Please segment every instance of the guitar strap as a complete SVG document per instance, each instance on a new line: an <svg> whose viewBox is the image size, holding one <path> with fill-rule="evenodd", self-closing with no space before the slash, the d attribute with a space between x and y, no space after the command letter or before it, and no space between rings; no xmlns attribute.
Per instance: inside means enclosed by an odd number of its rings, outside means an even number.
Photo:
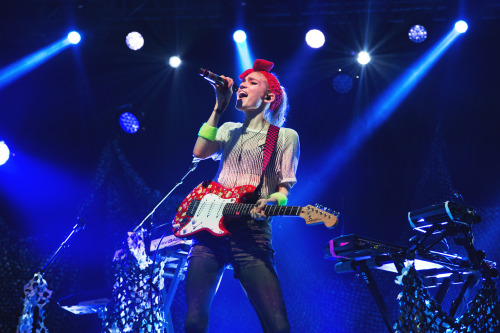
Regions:
<svg viewBox="0 0 500 333"><path fill-rule="evenodd" d="M277 142L279 132L280 128L274 125L270 124L267 134L264 148L263 159L262 172L259 183L254 192L254 198L257 199L260 197L263 184L265 171L269 163Z"/></svg>

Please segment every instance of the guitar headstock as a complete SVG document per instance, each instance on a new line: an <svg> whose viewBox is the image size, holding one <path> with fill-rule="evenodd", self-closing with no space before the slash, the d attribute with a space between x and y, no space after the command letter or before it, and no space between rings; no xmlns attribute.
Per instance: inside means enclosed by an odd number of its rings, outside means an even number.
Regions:
<svg viewBox="0 0 500 333"><path fill-rule="evenodd" d="M341 214L328 208L316 204L315 206L309 205L303 207L299 215L306 221L306 224L312 224L312 225L320 223L324 223L327 228L332 228L336 226L338 222L338 216Z"/></svg>

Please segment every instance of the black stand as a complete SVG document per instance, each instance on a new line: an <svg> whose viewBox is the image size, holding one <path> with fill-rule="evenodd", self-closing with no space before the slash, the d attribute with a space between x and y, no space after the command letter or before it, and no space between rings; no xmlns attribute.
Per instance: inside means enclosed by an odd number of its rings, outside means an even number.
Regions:
<svg viewBox="0 0 500 333"><path fill-rule="evenodd" d="M86 222L82 217L78 217L76 225L75 225L70 233L51 257L48 262L47 262L43 268L38 268L36 271L40 273L43 276L52 262L56 259L62 250L63 249L69 245L68 243L72 236L78 232L79 231L85 228Z"/></svg>
<svg viewBox="0 0 500 333"><path fill-rule="evenodd" d="M475 284L482 278L494 278L498 277L498 271L494 266L489 264L485 259L485 252L475 249L473 242L472 224L468 224L458 221L451 221L450 223L444 224L434 224L428 229L423 237L419 240L415 236L409 241L415 244L409 248L406 254L413 257L417 254L427 254L438 243L449 236L453 236L456 244L464 247L468 256L468 267L464 266L460 268L467 268L471 274L468 274L457 298L452 302L448 316L454 317L462 306L466 296L470 293ZM444 279L435 296L435 300L441 305L452 283L451 277L455 277L458 281L463 282L462 277L457 271L450 277ZM475 214L474 221L481 220ZM436 234L439 236L432 240L431 236ZM425 243L429 240L428 244Z"/></svg>
<svg viewBox="0 0 500 333"><path fill-rule="evenodd" d="M177 182L173 188L153 207L141 221L137 223L135 227L130 231L135 232L141 228L148 218L152 215L153 215L156 210L171 194L176 188L182 184L184 180L191 172L195 170L199 162L199 161L194 159L189 169L179 182Z"/></svg>
<svg viewBox="0 0 500 333"><path fill-rule="evenodd" d="M389 333L394 333L394 331L391 324L390 319L389 313L385 303L372 275L368 266L364 259L361 264L357 267L360 273L363 280L369 289L377 306L385 324L387 328Z"/></svg>
<svg viewBox="0 0 500 333"><path fill-rule="evenodd" d="M46 281L42 278L48 268L55 260L64 248L69 245L69 241L73 235L85 227L85 220L79 216L76 223L71 232L66 238L55 252L50 258L43 268L37 268L34 272L34 276L25 287L25 298L23 311L19 320L17 331L46 331L46 328L44 324L44 312L43 307L49 302L52 292L48 290Z"/></svg>

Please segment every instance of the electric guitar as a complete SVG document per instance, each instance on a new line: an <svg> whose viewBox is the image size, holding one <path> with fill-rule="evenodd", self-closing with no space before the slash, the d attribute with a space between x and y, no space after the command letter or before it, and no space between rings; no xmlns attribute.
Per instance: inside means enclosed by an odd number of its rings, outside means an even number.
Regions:
<svg viewBox="0 0 500 333"><path fill-rule="evenodd" d="M224 224L231 217L237 217L250 216L251 209L255 207L253 203L245 203L252 199L255 187L251 185L244 185L228 189L213 181L211 182L205 182L197 186L182 202L179 206L176 214L172 223L174 236L185 238L189 237L203 230L205 230L216 236L220 236L231 235ZM313 206L309 205L305 207L295 206L285 206L269 205L264 208L265 216L301 216L307 223L312 225L320 223L324 223L326 227L331 228L335 226L338 222L338 213L328 211L324 207Z"/></svg>

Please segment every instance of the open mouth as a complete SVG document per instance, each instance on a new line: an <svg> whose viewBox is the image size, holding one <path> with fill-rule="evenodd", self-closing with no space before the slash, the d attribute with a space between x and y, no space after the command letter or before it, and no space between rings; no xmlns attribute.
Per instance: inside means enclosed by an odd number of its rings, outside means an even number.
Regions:
<svg viewBox="0 0 500 333"><path fill-rule="evenodd" d="M248 94L246 92L242 91L241 90L238 94L238 99L240 99L248 97Z"/></svg>

